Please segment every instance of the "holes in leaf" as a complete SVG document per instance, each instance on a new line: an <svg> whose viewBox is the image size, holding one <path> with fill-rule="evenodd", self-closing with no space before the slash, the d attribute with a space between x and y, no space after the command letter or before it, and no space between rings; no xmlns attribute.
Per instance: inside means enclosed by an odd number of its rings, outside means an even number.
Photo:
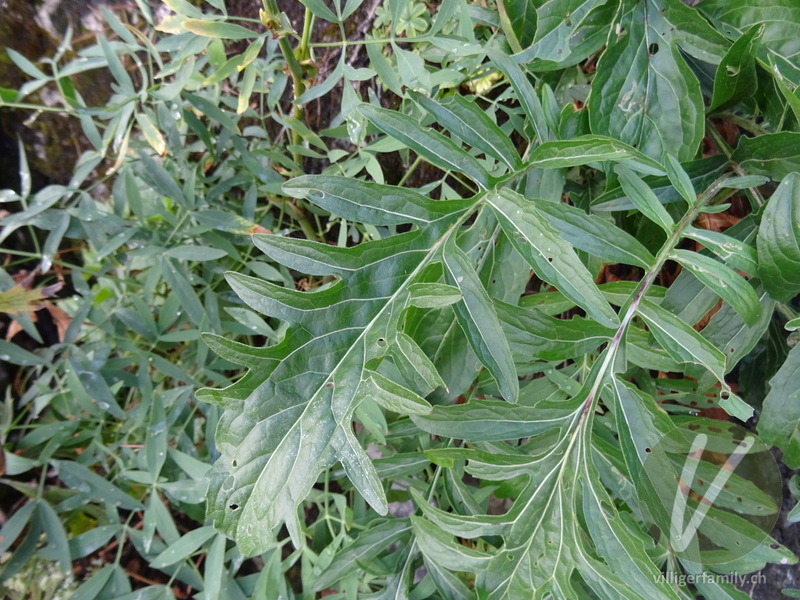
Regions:
<svg viewBox="0 0 800 600"><path fill-rule="evenodd" d="M547 257L547 261L551 263L553 262L553 258L551 257Z"/></svg>
<svg viewBox="0 0 800 600"><path fill-rule="evenodd" d="M239 506L238 504L234 503L229 505L229 509L233 511L234 511L238 510Z"/></svg>
<svg viewBox="0 0 800 600"><path fill-rule="evenodd" d="M236 468L238 465L237 461L235 459L233 460L232 461L231 466L234 468Z"/></svg>
<svg viewBox="0 0 800 600"><path fill-rule="evenodd" d="M727 400L731 398L731 394L729 390L722 390L720 393L720 399L723 400Z"/></svg>
<svg viewBox="0 0 800 600"><path fill-rule="evenodd" d="M325 385L325 387L330 388L336 387L334 383L329 381Z"/></svg>
<svg viewBox="0 0 800 600"><path fill-rule="evenodd" d="M659 49L659 44L654 42L650 44L648 48L648 52L650 56L654 56L658 53Z"/></svg>
<svg viewBox="0 0 800 600"><path fill-rule="evenodd" d="M649 447L647 447L644 449L645 453L649 453L648 454L652 452L652 449Z"/></svg>
<svg viewBox="0 0 800 600"><path fill-rule="evenodd" d="M387 343L385 338L381 337L382 338L378 338L377 343L378 346L381 347L381 348L386 347Z"/></svg>
<svg viewBox="0 0 800 600"><path fill-rule="evenodd" d="M689 430L695 431L699 429L700 429L700 425L695 423L692 423L687 426Z"/></svg>
<svg viewBox="0 0 800 600"><path fill-rule="evenodd" d="M718 433L716 434L722 433L722 429L715 427L708 427L708 430L714 433Z"/></svg>

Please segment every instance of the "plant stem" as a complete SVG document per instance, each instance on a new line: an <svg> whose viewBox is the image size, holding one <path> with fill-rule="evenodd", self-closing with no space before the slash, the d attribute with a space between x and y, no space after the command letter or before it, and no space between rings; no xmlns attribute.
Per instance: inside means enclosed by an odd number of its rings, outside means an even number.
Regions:
<svg viewBox="0 0 800 600"><path fill-rule="evenodd" d="M32 110L42 112L50 112L64 114L75 117L81 116L77 112L65 107L54 107L27 103L7 102L0 99L0 108L7 108L28 110Z"/></svg>
<svg viewBox="0 0 800 600"><path fill-rule="evenodd" d="M302 122L304 118L303 108L296 102L306 89L302 67L299 60L304 60L309 54L309 44L313 20L313 14L307 7L304 14L304 20L302 37L298 48L294 51L286 37L281 37L278 42L280 50L287 64L292 79L293 89L293 117ZM307 240L313 240L321 239L319 235L309 220L303 207L290 202L288 203ZM279 11L276 0L262 0L265 12L271 17L278 15ZM297 130L292 130L292 144L299 147L303 141L301 134ZM292 154L293 161L298 165L302 165L302 157L295 150Z"/></svg>
<svg viewBox="0 0 800 600"><path fill-rule="evenodd" d="M313 20L313 15L307 7L304 16L304 22L301 40L297 52L297 59L301 62L310 58L309 47L310 38Z"/></svg>
<svg viewBox="0 0 800 600"><path fill-rule="evenodd" d="M769 133L768 131L762 128L753 122L743 118L731 112L722 112L714 116L716 116L731 122L741 128L754 135L760 136Z"/></svg>
<svg viewBox="0 0 800 600"><path fill-rule="evenodd" d="M421 162L421 157L417 156L413 162L403 175L397 185L400 187L404 186L406 182L409 177L418 166Z"/></svg>
<svg viewBox="0 0 800 600"><path fill-rule="evenodd" d="M743 176L746 174L742 168L732 160L732 150L722 136L716 129L711 121L707 120L707 128L710 136L720 151L723 152L728 159L732 164L734 169L738 175ZM765 202L763 198L756 188L748 188L752 209L757 211Z"/></svg>
<svg viewBox="0 0 800 600"><path fill-rule="evenodd" d="M293 117L299 120L303 120L303 109L297 104L297 100L306 90L302 68L297 57L308 51L308 41L306 30L310 31L310 23L312 15L307 8L304 17L303 37L296 55L286 37L282 36L278 41L279 48L285 60L291 76L293 85ZM264 10L270 19L280 14L276 0L263 0ZM302 142L302 138L298 132L292 131L292 143L299 146ZM296 163L301 164L298 153L293 153L293 157Z"/></svg>
<svg viewBox="0 0 800 600"><path fill-rule="evenodd" d="M683 236L685 229L694 222L704 208L716 195L720 190L727 176L723 176L716 180L698 198L695 204L687 211L668 237L658 253L654 263L645 274L635 292L621 309L620 314L624 314L619 326L608 347L602 364L595 380L595 384L588 396L583 408L581 420L590 414L599 397L599 392L606 379L606 375L616 362L616 356L629 325L633 319L641 302L644 298L648 289L653 283L675 247Z"/></svg>
<svg viewBox="0 0 800 600"><path fill-rule="evenodd" d="M308 217L305 210L301 207L292 202L288 202L289 205L294 213L295 218L298 222L306 238L310 240L317 240L322 238L317 232Z"/></svg>

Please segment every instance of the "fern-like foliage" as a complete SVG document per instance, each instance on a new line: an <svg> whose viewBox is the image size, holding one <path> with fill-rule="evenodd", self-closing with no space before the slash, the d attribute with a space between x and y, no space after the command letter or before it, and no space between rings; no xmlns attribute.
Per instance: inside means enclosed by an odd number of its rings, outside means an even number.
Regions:
<svg viewBox="0 0 800 600"><path fill-rule="evenodd" d="M265 551L274 541L276 529L285 524L297 546L305 536L297 510L322 473L338 462L354 487L378 514L387 514L387 492L353 425L379 410L395 413L408 431L461 441L426 452L441 473L464 473L503 488L514 500L506 514L490 514L454 476L434 477L428 492L446 480L449 502L435 506L414 490L418 517L377 526L344 552L351 557L384 550L411 531L415 541L395 563L397 572L387 577L386 594L402 598L410 582L411 565L421 557L443 598L577 598L582 597L675 599L684 597L661 576L665 563L696 573L700 566L671 551L667 536L654 543L641 520L646 511L664 531L669 529L667 510L637 487L649 452L675 423L655 401L655 394L706 399L745 420L753 410L734 395L723 379L733 365L727 356L683 319L655 280L667 260L678 261L715 300L721 297L744 329L763 321L764 300L750 282L724 263L726 248L751 246L721 234L705 242L709 255L676 249L683 238L700 235L691 225L726 184L723 177L698 195L692 179L669 154L661 163L620 142L599 136L547 141L522 158L499 127L475 105L456 98L444 103L413 93L419 117L364 104L359 112L376 127L477 192L463 199L435 200L417 191L330 175L305 176L289 181L283 190L347 220L406 232L346 248L275 235L254 235L254 244L276 262L323 281L314 291L300 292L234 273L227 278L244 303L263 314L292 323L283 341L274 347L250 348L208 335L207 342L222 356L250 370L228 389L202 391L202 398L224 407L216 439L221 456L210 475L209 516L247 555ZM655 253L608 219L556 201L526 195L532 176L590 163L604 165L633 206L663 231L663 242ZM513 86L540 140L552 139L538 96L514 63L499 55L492 57ZM639 268L640 281L597 285L579 252L600 260ZM684 212L667 211L645 178L661 176L684 200ZM713 526L727 533L712 536L723 549L737 542L732 532L758 537L732 517L719 514ZM782 548L757 538L746 566L792 557ZM668 379L657 383L645 371L653 368L690 375L672 390ZM707 580L701 589L708 597L738 597L730 585ZM524 296L530 272L558 291ZM447 125L451 138L419 124L426 117ZM334 582L346 563L334 561L324 585ZM474 385L481 391L462 404L450 402ZM778 508L766 498L760 506L773 514ZM569 310L583 314L565 320L556 316Z"/></svg>

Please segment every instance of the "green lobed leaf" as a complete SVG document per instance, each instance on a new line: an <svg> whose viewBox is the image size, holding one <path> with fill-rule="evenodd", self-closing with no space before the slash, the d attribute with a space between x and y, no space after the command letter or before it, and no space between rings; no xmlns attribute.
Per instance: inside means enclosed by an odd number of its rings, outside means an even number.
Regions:
<svg viewBox="0 0 800 600"><path fill-rule="evenodd" d="M758 424L758 431L764 441L783 450L783 461L792 469L800 468L800 346L794 346L782 366L769 382L769 392L763 402L762 412Z"/></svg>
<svg viewBox="0 0 800 600"><path fill-rule="evenodd" d="M646 217L658 225L669 234L674 226L674 222L653 191L640 177L622 165L618 165L615 169L623 189L631 203Z"/></svg>
<svg viewBox="0 0 800 600"><path fill-rule="evenodd" d="M644 155L640 152L627 144L614 139L598 135L587 135L564 141L554 141L545 143L535 149L531 154L528 164L543 168L560 168L577 166L591 163L604 161L625 162L629 167L644 173L659 175L664 173L663 167L656 161Z"/></svg>
<svg viewBox="0 0 800 600"><path fill-rule="evenodd" d="M689 160L695 156L704 132L704 108L699 82L681 55L679 49L679 39L666 11L669 2L665 0L644 0L640 2L624 3L606 49L599 60L588 103L590 124L593 132L615 138L634 146L646 155L659 160L667 153L675 154L679 160Z"/></svg>
<svg viewBox="0 0 800 600"><path fill-rule="evenodd" d="M748 325L753 325L759 320L761 313L761 307L758 297L750 284L742 277L715 259L698 253L677 249L670 254L671 258L692 272L695 277L710 288L737 311Z"/></svg>
<svg viewBox="0 0 800 600"><path fill-rule="evenodd" d="M753 46L754 41L762 34L763 25L752 26L744 35L737 39L725 55L719 65L715 74L712 98L709 107L710 112L724 109L754 94L757 88L757 77Z"/></svg>
<svg viewBox="0 0 800 600"><path fill-rule="evenodd" d="M436 166L446 171L451 170L468 175L483 187L488 189L491 178L479 161L441 133L431 129L422 127L413 119L404 114L363 103L359 107L359 111L382 131L405 144L415 152Z"/></svg>
<svg viewBox="0 0 800 600"><path fill-rule="evenodd" d="M703 365L721 381L724 381L725 365L725 355L718 349L712 345L691 327L668 311L647 300L642 300L639 306L638 312L645 320L651 332L661 346L676 360L682 363L693 363Z"/></svg>
<svg viewBox="0 0 800 600"><path fill-rule="evenodd" d="M551 429L563 426L568 418L574 414L574 407L560 408L550 408L518 406L503 402L484 400L472 400L467 403L448 406L436 406L427 414L411 416L414 423L422 430L435 435L476 442L516 439L540 434Z"/></svg>
<svg viewBox="0 0 800 600"><path fill-rule="evenodd" d="M600 323L607 326L614 326L618 322L616 314L602 297L588 271L575 254L570 244L564 240L549 226L545 217L539 213L534 204L514 192L504 189L497 192L492 192L486 200L496 213L505 232L517 250L529 263L540 278L553 285Z"/></svg>
<svg viewBox="0 0 800 600"><path fill-rule="evenodd" d="M255 309L292 322L284 348L276 358L230 387L208 395L225 407L215 438L221 457L210 472L209 513L219 530L236 539L244 554L260 552L271 542L274 529L285 522L295 543L301 539L296 504L307 495L321 472L338 460L356 488L378 512L386 512L386 499L374 467L353 433L351 422L362 396L367 364L394 353L400 320L411 300L410 285L426 281L419 278L443 258L464 298L453 307L469 306L471 310L493 309L471 265L451 249L441 254L451 231L445 223L345 249L272 235L256 236L256 243L271 256L294 268L341 276L341 280L314 292L302 293L239 274L227 275L241 297ZM492 354L484 357L508 399L515 398L517 381L509 350L505 359L500 353L504 340L499 324L488 327L485 314L480 323L481 333L493 339ZM428 386L435 383L435 375L406 342L402 355L407 355L406 372L427 372ZM318 182L303 180L302 189L326 190L330 180L321 175ZM356 191L374 194L368 204L378 204L383 188L356 186ZM403 391L404 401L420 404L418 397ZM245 353L231 347L225 349L240 361ZM460 322L470 328L472 317L464 312ZM408 386L415 391L424 386Z"/></svg>
<svg viewBox="0 0 800 600"><path fill-rule="evenodd" d="M234 40L251 39L258 36L258 33L236 24L216 21L208 21L197 19L187 19L182 22L182 25L186 30L201 36L215 38L229 39Z"/></svg>
<svg viewBox="0 0 800 600"><path fill-rule="evenodd" d="M800 291L800 224L800 173L791 173L781 183L770 198L763 212L757 236L758 262L758 273L765 288L774 299L783 302L787 302Z"/></svg>
<svg viewBox="0 0 800 600"><path fill-rule="evenodd" d="M524 597L543 599L554 593L566 598L583 597L573 588L576 572L591 584L597 597L605 599L631 598L678 599L677 595L658 574L658 569L644 551L641 538L633 534L618 516L610 498L599 480L590 455L589 420L567 420L575 429L531 450L531 454L514 450L487 452L459 449L469 460L467 471L475 477L492 480L503 480L524 475L525 482L510 510L502 515L460 515L435 508L414 494L415 499L426 520L452 535L470 539L486 536L502 536L502 544L486 559L484 554L472 553L468 556L444 537L431 532L425 543L435 544L436 552L428 552L426 558L450 569L468 569L476 574L476 587L487 591L490 598L509 600ZM588 385L574 399L572 405L580 407L593 393ZM594 547L590 549L586 542L590 535Z"/></svg>
<svg viewBox="0 0 800 600"><path fill-rule="evenodd" d="M653 263L654 257L637 239L607 220L597 216L588 214L579 209L560 202L536 202L536 209L547 217L550 225L575 247L615 264L620 263L640 266L646 269Z"/></svg>
<svg viewBox="0 0 800 600"><path fill-rule="evenodd" d="M769 176L778 181L783 179L794 172L800 172L800 133L787 131L778 133L769 133L754 137L741 136L736 148L732 154L731 159L739 164L745 172L749 173Z"/></svg>
<svg viewBox="0 0 800 600"><path fill-rule="evenodd" d="M537 5L531 0L499 0L498 5L498 11L506 38L513 51L517 53L527 48L532 44L537 27Z"/></svg>
<svg viewBox="0 0 800 600"><path fill-rule="evenodd" d="M510 139L474 101L471 102L459 95L448 96L445 100L438 102L424 95L409 90L407 94L427 111L432 114L445 129L466 143L503 162L511 169L519 168L522 164L516 149Z"/></svg>
<svg viewBox="0 0 800 600"><path fill-rule="evenodd" d="M300 198L304 198L325 209L348 220L376 225L392 225L412 222L421 225L430 224L437 220L451 216L460 209L471 206L471 202L459 200L447 201L434 201L409 189L366 182L342 176L323 175L325 176L302 176L291 180L283 185L284 191L289 195Z"/></svg>
<svg viewBox="0 0 800 600"><path fill-rule="evenodd" d="M460 325L467 336L467 340L477 356L493 376L506 400L513 403L518 400L519 386L511 352L490 298L470 263L469 258L451 241L445 248L443 259L446 275L450 284L461 291L462 301L453 306Z"/></svg>
<svg viewBox="0 0 800 600"><path fill-rule="evenodd" d="M547 126L544 112L538 95L522 69L517 65L515 61L505 54L499 51L489 50L488 57L508 79L515 92L516 97L531 122L540 143L550 140L551 135Z"/></svg>

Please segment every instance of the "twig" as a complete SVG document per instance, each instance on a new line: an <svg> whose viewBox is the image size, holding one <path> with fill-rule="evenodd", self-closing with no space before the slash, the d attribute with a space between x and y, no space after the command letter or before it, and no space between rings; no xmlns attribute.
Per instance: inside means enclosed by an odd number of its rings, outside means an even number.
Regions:
<svg viewBox="0 0 800 600"><path fill-rule="evenodd" d="M361 38L362 42L358 44L350 59L346 63L352 67L358 58L361 51L364 46L363 41L363 38L367 31L372 25L377 8L381 5L382 0L373 0L372 4L364 17L361 21L356 30L356 42Z"/></svg>

